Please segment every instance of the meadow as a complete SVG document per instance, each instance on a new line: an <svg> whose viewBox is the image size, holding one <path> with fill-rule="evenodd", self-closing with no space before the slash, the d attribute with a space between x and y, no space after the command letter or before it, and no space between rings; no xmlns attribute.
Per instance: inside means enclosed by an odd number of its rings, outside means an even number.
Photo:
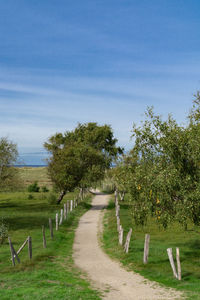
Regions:
<svg viewBox="0 0 200 300"><path fill-rule="evenodd" d="M122 226L124 230L124 240L130 228L134 229L133 231L130 243L129 253L127 255L119 244L118 239L118 234L116 220L114 205L114 199L112 199L109 204L104 220L103 246L108 255L115 259L120 261L128 270L132 270L139 273L145 277L168 287L171 287L184 292L188 299L200 299L200 287L199 283L200 275L199 271L200 263L200 228L191 224L186 231L177 223L171 224L165 231L161 226L160 228L156 221L152 219L148 220L148 224L144 226L136 226L133 224L130 212L130 202L126 201L120 201L120 218ZM166 250L171 247L173 248L174 258L175 256L176 247L180 247L180 255L182 271L182 280L180 281L174 278L172 272ZM147 265L143 265L144 238L146 233L150 233L150 242L149 259Z"/></svg>
<svg viewBox="0 0 200 300"><path fill-rule="evenodd" d="M74 235L80 216L90 208L91 195L89 195L70 213L57 232L55 229L55 214L60 211L61 206L56 205L52 200L52 191L35 193L28 193L26 187L37 180L40 187L46 186L50 189L52 186L49 180L46 172L46 168L20 168L21 174L25 181L25 186L22 191L14 192L0 192L0 217L9 227L9 235L16 250L19 248L28 236L32 236L32 247L33 257L30 261L28 254L27 245L19 255L21 262L14 267L12 264L9 246L7 239L0 247L0 299L49 299L100 299L99 293L91 288L89 282L85 280L80 272L74 265L72 255L72 250ZM51 240L48 226L50 216L53 220L54 234L53 240ZM42 231L42 225L46 226L46 232L47 248L43 248ZM73 193L68 193L63 200L63 204L77 196L78 190Z"/></svg>

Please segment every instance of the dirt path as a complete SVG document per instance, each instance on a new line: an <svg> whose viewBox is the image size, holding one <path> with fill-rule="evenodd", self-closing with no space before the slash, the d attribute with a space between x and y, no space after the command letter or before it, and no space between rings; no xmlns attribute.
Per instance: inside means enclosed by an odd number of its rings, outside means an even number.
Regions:
<svg viewBox="0 0 200 300"><path fill-rule="evenodd" d="M84 271L86 272L89 278L96 287L100 288L101 291L106 291L104 294L103 299L118 300L138 300L175 299L181 299L181 296L176 291L164 289L156 284L148 281L141 276L132 272L129 272L122 268L118 262L112 260L104 253L99 245L98 235L100 230L100 221L102 217L102 210L108 203L109 196L99 194L94 197L91 210L90 210L81 217L79 225L76 232L74 247L74 256L75 264Z"/></svg>

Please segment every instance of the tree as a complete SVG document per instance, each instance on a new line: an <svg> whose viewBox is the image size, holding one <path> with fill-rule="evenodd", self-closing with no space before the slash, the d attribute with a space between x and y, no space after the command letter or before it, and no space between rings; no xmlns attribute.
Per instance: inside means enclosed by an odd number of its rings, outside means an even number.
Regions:
<svg viewBox="0 0 200 300"><path fill-rule="evenodd" d="M133 210L132 212L136 223L143 224L149 215L153 216L165 227L176 219L186 227L188 220L192 221L196 225L200 224L200 133L200 97L198 94L189 117L189 123L185 126L181 126L169 115L167 120L163 121L161 117L153 113L152 109L148 109L145 122L139 127L134 127L133 131L135 138L135 144L131 152L132 156L132 168L131 183L129 187L129 192L131 196Z"/></svg>
<svg viewBox="0 0 200 300"><path fill-rule="evenodd" d="M111 127L107 125L102 126L98 126L97 123L87 123L85 124L80 124L72 131L68 131L63 134L58 133L51 137L44 146L51 154L51 156L48 162L48 171L53 183L60 192L60 196L57 202L60 203L64 195L69 191L73 191L76 187L83 188L89 187L104 177L105 170L111 166L112 160L123 150L116 146L117 140L113 138L113 133Z"/></svg>
<svg viewBox="0 0 200 300"><path fill-rule="evenodd" d="M5 137L1 137L3 138L0 138L0 189L10 188L14 185L15 185L17 177L17 171L15 167L14 169L14 163L16 162L18 154L17 148L16 144L15 144L10 141Z"/></svg>

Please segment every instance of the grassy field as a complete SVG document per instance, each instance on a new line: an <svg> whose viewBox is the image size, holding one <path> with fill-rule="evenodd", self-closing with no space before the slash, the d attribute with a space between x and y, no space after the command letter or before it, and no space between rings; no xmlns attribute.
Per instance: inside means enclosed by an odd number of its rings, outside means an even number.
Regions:
<svg viewBox="0 0 200 300"><path fill-rule="evenodd" d="M35 182L36 181L38 182L40 187L45 186L50 189L51 187L52 189L52 183L47 173L47 167L35 167L37 168L29 167L20 167L22 168L18 168L20 177L25 187Z"/></svg>
<svg viewBox="0 0 200 300"><path fill-rule="evenodd" d="M71 299L75 300L88 299L100 299L99 293L91 288L89 283L83 277L79 270L74 266L72 256L72 249L74 237L74 233L80 217L85 211L89 209L91 197L89 196L73 211L59 229L59 231L55 231L55 221L54 222L54 239L50 240L50 234L48 228L48 221L50 216L55 220L55 214L61 207L54 204L49 204L49 193L32 193L31 200L28 192L23 192L3 193L0 193L0 221L3 216L5 222L9 225L9 235L16 250L20 247L29 234L32 238L33 250L33 257L31 261L28 257L27 245L19 255L21 263L13 267L10 258L10 251L7 239L3 245L0 245L0 299L6 300L15 299ZM47 249L43 249L42 234L42 225L46 226ZM73 199L77 193L69 193L64 197L63 204L68 199ZM29 170L29 175L30 181L32 180L30 174L31 170ZM38 172L33 169L34 176Z"/></svg>
<svg viewBox="0 0 200 300"><path fill-rule="evenodd" d="M200 286L199 282L200 278L200 229L192 226L185 231L177 224L175 224L166 230L159 228L157 223L155 221L151 220L147 226L142 228L133 226L129 211L130 208L127 202L120 202L120 219L125 232L124 233L126 238L128 231L132 226L133 231L131 239L129 253L125 254L122 248L118 243L118 237L116 219L114 205L114 200L112 200L105 215L104 224L103 245L107 253L113 258L120 260L129 270L133 270L141 274L145 277L163 284L168 287L172 287L185 292L188 298L186 299L200 299ZM166 248L173 247L173 252L175 255L176 247L180 247L180 253L182 272L182 280L180 281L174 279L168 258ZM150 243L149 260L148 265L143 265L143 254L145 233L149 233L151 237Z"/></svg>

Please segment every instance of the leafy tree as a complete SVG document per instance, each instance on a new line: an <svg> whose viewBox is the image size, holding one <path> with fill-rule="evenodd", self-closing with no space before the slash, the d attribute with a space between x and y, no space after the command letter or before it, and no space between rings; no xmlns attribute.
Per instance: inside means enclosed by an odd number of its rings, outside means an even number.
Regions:
<svg viewBox="0 0 200 300"><path fill-rule="evenodd" d="M133 132L135 139L135 144L131 152L132 158L131 182L129 186L129 191L133 209L132 211L135 222L141 224L145 223L149 215L154 216L165 228L172 221L177 220L186 227L189 219L196 225L200 224L200 133L200 97L198 93L193 106L193 108L188 116L189 122L185 127L178 125L176 121L169 115L167 120L163 121L161 117L153 113L152 109L148 109L146 116L146 120L138 127L134 127Z"/></svg>
<svg viewBox="0 0 200 300"><path fill-rule="evenodd" d="M1 139L0 137L0 189L10 188L17 185L18 173L16 168L14 168L14 163L16 162L18 154L17 148L16 144L13 143L3 136Z"/></svg>
<svg viewBox="0 0 200 300"><path fill-rule="evenodd" d="M48 162L48 172L54 184L60 192L60 196L58 200L59 204L66 192L73 191L76 187L83 188L89 187L104 177L105 170L111 166L112 160L123 150L115 146L117 141L113 136L113 133L110 126L106 125L102 126L98 126L97 123L88 123L86 124L80 124L72 131L68 131L63 134L58 133L50 138L44 146L51 154L51 156Z"/></svg>

